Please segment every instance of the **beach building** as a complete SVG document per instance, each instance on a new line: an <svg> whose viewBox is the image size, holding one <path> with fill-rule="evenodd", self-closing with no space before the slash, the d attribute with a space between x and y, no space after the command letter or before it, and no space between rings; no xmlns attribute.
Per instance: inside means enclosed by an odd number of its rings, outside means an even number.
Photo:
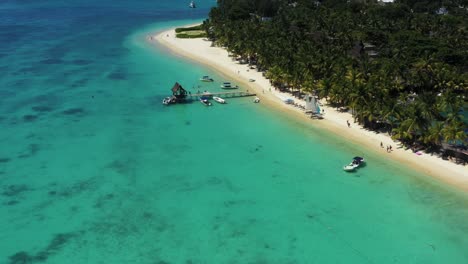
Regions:
<svg viewBox="0 0 468 264"><path fill-rule="evenodd" d="M173 94L173 95L178 101L183 100L187 97L187 92L177 81L172 88L171 90Z"/></svg>
<svg viewBox="0 0 468 264"><path fill-rule="evenodd" d="M442 7L440 8L436 11L437 16L438 15L447 15L449 13L447 9L448 8Z"/></svg>
<svg viewBox="0 0 468 264"><path fill-rule="evenodd" d="M379 53L378 52L376 49L376 46L370 43L363 43L363 48L365 52L366 52L369 57L374 57L378 56Z"/></svg>

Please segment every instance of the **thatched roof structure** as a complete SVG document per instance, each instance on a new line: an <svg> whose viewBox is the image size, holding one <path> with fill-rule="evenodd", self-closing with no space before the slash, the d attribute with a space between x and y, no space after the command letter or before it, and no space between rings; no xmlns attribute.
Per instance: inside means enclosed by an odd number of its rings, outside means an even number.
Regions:
<svg viewBox="0 0 468 264"><path fill-rule="evenodd" d="M187 94L187 92L177 81L172 88L173 89L171 89L174 96L180 99L183 98L185 98Z"/></svg>

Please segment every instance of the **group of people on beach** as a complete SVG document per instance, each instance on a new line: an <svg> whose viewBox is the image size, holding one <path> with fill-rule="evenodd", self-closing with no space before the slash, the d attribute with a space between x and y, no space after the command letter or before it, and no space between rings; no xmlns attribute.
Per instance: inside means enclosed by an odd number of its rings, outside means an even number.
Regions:
<svg viewBox="0 0 468 264"><path fill-rule="evenodd" d="M391 145L389 145L386 147L386 151L388 152L392 152L393 150ZM381 148L384 148L383 142L380 143Z"/></svg>

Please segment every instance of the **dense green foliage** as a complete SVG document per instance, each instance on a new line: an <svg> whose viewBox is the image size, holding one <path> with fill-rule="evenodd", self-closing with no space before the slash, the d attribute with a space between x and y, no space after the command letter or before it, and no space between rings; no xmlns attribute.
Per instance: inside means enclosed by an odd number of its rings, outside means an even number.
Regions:
<svg viewBox="0 0 468 264"><path fill-rule="evenodd" d="M190 27L185 27L177 28L176 27L175 32L178 33L189 31L198 31L203 29L202 26L203 25L198 25Z"/></svg>
<svg viewBox="0 0 468 264"><path fill-rule="evenodd" d="M366 1L325 0L321 1L301 0L294 1L280 0L218 0L218 6L213 8L203 25L210 39L265 71L266 76L278 87L314 93L326 99L332 105L351 109L355 119L366 127L373 129L387 129L393 137L407 143L417 142L435 148L448 141L466 142L466 126L460 114L468 94L468 50L467 13L468 0L436 1L403 0L388 4ZM441 10L442 4L449 14L438 14Z"/></svg>
<svg viewBox="0 0 468 264"><path fill-rule="evenodd" d="M207 34L205 32L201 31L199 32L192 33L188 33L182 32L184 33L179 33L175 36L178 38L203 38L207 36Z"/></svg>
<svg viewBox="0 0 468 264"><path fill-rule="evenodd" d="M196 26L189 27L183 28L176 28L175 30L177 39L178 38L202 38L207 37L207 35L205 31L203 30L202 25L198 25Z"/></svg>

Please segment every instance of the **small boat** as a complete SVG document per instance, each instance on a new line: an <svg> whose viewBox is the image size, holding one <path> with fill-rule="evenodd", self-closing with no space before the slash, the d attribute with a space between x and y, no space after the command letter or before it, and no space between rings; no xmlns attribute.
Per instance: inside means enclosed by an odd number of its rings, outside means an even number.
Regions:
<svg viewBox="0 0 468 264"><path fill-rule="evenodd" d="M225 104L226 102L224 99L216 96L211 97L217 102L221 104Z"/></svg>
<svg viewBox="0 0 468 264"><path fill-rule="evenodd" d="M229 82L224 82L221 86L222 89L235 89L240 88L236 85L234 86Z"/></svg>
<svg viewBox="0 0 468 264"><path fill-rule="evenodd" d="M208 76L202 76L204 77L200 78L200 81L207 82L213 82L214 80Z"/></svg>
<svg viewBox="0 0 468 264"><path fill-rule="evenodd" d="M163 99L162 103L165 105L173 104L176 103L176 98L174 97L167 97Z"/></svg>
<svg viewBox="0 0 468 264"><path fill-rule="evenodd" d="M211 106L212 105L210 101L208 99L200 98L200 102L206 106Z"/></svg>
<svg viewBox="0 0 468 264"><path fill-rule="evenodd" d="M194 1L192 1L189 3L189 7L192 8L196 8L196 5Z"/></svg>
<svg viewBox="0 0 468 264"><path fill-rule="evenodd" d="M348 172L353 171L364 163L364 158L360 157L354 157L352 162L344 167L343 169Z"/></svg>
<svg viewBox="0 0 468 264"><path fill-rule="evenodd" d="M255 97L254 102L255 103L259 103L260 102L260 98L259 97Z"/></svg>

